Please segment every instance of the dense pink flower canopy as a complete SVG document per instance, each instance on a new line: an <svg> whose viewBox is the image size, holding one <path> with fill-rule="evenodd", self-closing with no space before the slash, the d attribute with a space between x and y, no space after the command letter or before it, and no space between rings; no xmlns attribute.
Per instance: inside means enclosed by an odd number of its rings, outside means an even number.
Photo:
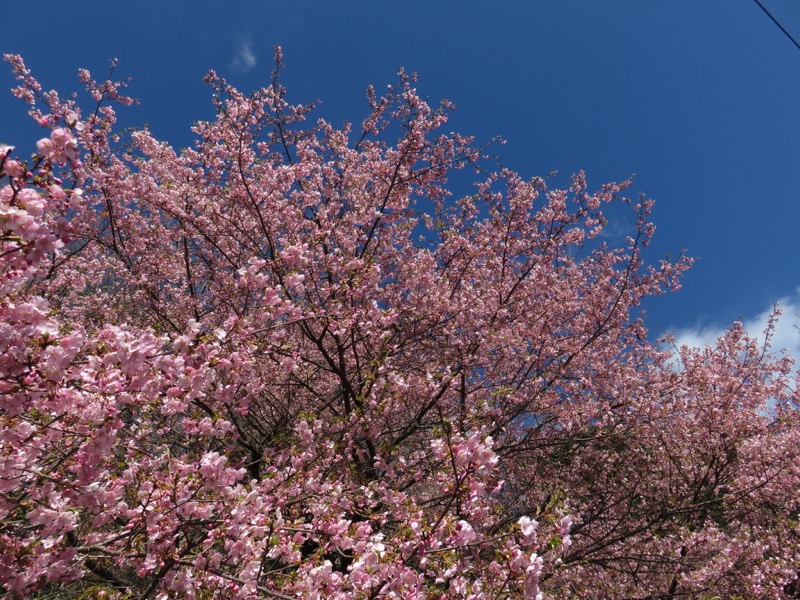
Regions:
<svg viewBox="0 0 800 600"><path fill-rule="evenodd" d="M89 95L86 107L43 89L18 56L6 56L19 82L15 92L44 130L40 141L0 149L0 589L10 597L199 598L799 598L800 425L792 359L755 342L736 324L712 348L667 350L651 342L636 309L642 298L677 288L688 259L646 265L640 255L653 233L648 199L626 200L627 181L591 190L582 172L563 190L503 169L493 172L472 139L444 131L450 105L432 106L416 93L414 78L404 74L384 95L368 90L368 115L362 124L339 127L311 118L312 107L290 105L276 71L271 85L246 96L210 72L216 120L194 125L195 145L179 152L144 129L118 132L114 105L130 105L122 84L78 74ZM637 224L619 248L604 243L604 206L628 204ZM455 198L447 186L455 171L474 178L474 194Z"/></svg>

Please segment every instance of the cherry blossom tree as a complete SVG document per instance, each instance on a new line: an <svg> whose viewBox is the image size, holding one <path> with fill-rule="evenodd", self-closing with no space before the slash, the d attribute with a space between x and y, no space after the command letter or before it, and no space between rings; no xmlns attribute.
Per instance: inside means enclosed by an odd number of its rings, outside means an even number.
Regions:
<svg viewBox="0 0 800 600"><path fill-rule="evenodd" d="M791 359L748 337L738 323L712 347L667 349L650 341L638 308L643 298L677 288L688 259L646 264L641 254L653 234L650 200L626 200L627 181L591 191L582 172L563 190L503 169L494 171L471 138L443 131L451 105L432 106L415 91L415 77L404 74L382 95L368 88L368 115L361 125L336 126L311 116L313 106L291 105L280 82L280 52L271 84L247 96L209 72L216 119L194 125L195 144L179 152L144 129L120 132L114 107L132 103L121 84L78 73L89 99L86 105L44 90L18 56L6 56L19 82L14 90L44 131L34 150L2 146L0 159L0 587L9 597L160 598L798 598L800 453L797 388ZM604 244L604 207L627 204L636 219L629 238L617 247ZM474 179L473 194L456 197L447 181L455 176Z"/></svg>

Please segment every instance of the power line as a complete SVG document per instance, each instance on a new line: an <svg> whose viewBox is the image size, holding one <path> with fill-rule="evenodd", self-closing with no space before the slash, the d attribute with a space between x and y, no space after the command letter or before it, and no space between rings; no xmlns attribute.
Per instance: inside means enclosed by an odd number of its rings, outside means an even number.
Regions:
<svg viewBox="0 0 800 600"><path fill-rule="evenodd" d="M769 17L792 42L800 51L800 44L781 24L769 11L759 0L754 0L764 13L768 15Z"/></svg>

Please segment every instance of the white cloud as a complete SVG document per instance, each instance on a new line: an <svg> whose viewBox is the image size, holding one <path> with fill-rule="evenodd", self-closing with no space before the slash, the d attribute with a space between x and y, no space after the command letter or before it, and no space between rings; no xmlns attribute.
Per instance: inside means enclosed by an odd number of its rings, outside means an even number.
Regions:
<svg viewBox="0 0 800 600"><path fill-rule="evenodd" d="M600 233L600 237L610 244L619 244L625 241L630 236L635 235L635 225L622 218L616 217L610 217L602 231Z"/></svg>
<svg viewBox="0 0 800 600"><path fill-rule="evenodd" d="M771 352L776 352L785 349L793 356L800 361L800 303L800 287L792 295L778 299L776 302L782 313L776 324L772 333L771 344ZM678 348L682 345L701 347L708 345L713 346L718 338L723 334L727 327L719 324L712 324L680 329L673 332L675 343ZM743 320L743 325L748 334L762 341L774 306L769 306L757 315Z"/></svg>
<svg viewBox="0 0 800 600"><path fill-rule="evenodd" d="M239 41L232 64L233 68L246 72L250 70L256 66L257 60L252 48L251 43L249 39L244 38Z"/></svg>

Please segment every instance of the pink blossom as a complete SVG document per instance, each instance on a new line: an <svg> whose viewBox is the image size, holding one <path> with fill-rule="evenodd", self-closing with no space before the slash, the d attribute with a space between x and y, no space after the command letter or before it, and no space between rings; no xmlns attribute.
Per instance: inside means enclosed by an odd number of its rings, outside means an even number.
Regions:
<svg viewBox="0 0 800 600"><path fill-rule="evenodd" d="M15 160L7 160L3 164L3 168L6 174L12 177L23 177L25 174L25 170L22 164Z"/></svg>
<svg viewBox="0 0 800 600"><path fill-rule="evenodd" d="M792 357L771 353L736 324L713 346L670 353L651 341L638 309L648 297L676 289L689 260L646 264L640 250L653 236L649 200L630 205L621 197L629 182L606 184L593 193L581 171L564 190L505 169L491 174L471 139L444 130L450 104L430 106L406 73L381 96L371 88L364 128L309 118L311 107L290 104L277 71L269 87L245 95L211 72L215 119L194 125L195 143L179 151L144 129L119 142L114 106L128 105L122 84L79 72L89 103L43 90L19 57L7 57L32 117L55 129L37 147L35 176L1 149L5 181L0 196L0 588L16 596L81 594L89 584L139 597L447 598L650 597L673 589L675 597L787 595L797 583L796 507L800 476L800 417ZM630 243L596 245L609 206L634 212ZM457 169L476 174L474 193L455 201L447 191ZM81 165L79 148L93 158Z"/></svg>

